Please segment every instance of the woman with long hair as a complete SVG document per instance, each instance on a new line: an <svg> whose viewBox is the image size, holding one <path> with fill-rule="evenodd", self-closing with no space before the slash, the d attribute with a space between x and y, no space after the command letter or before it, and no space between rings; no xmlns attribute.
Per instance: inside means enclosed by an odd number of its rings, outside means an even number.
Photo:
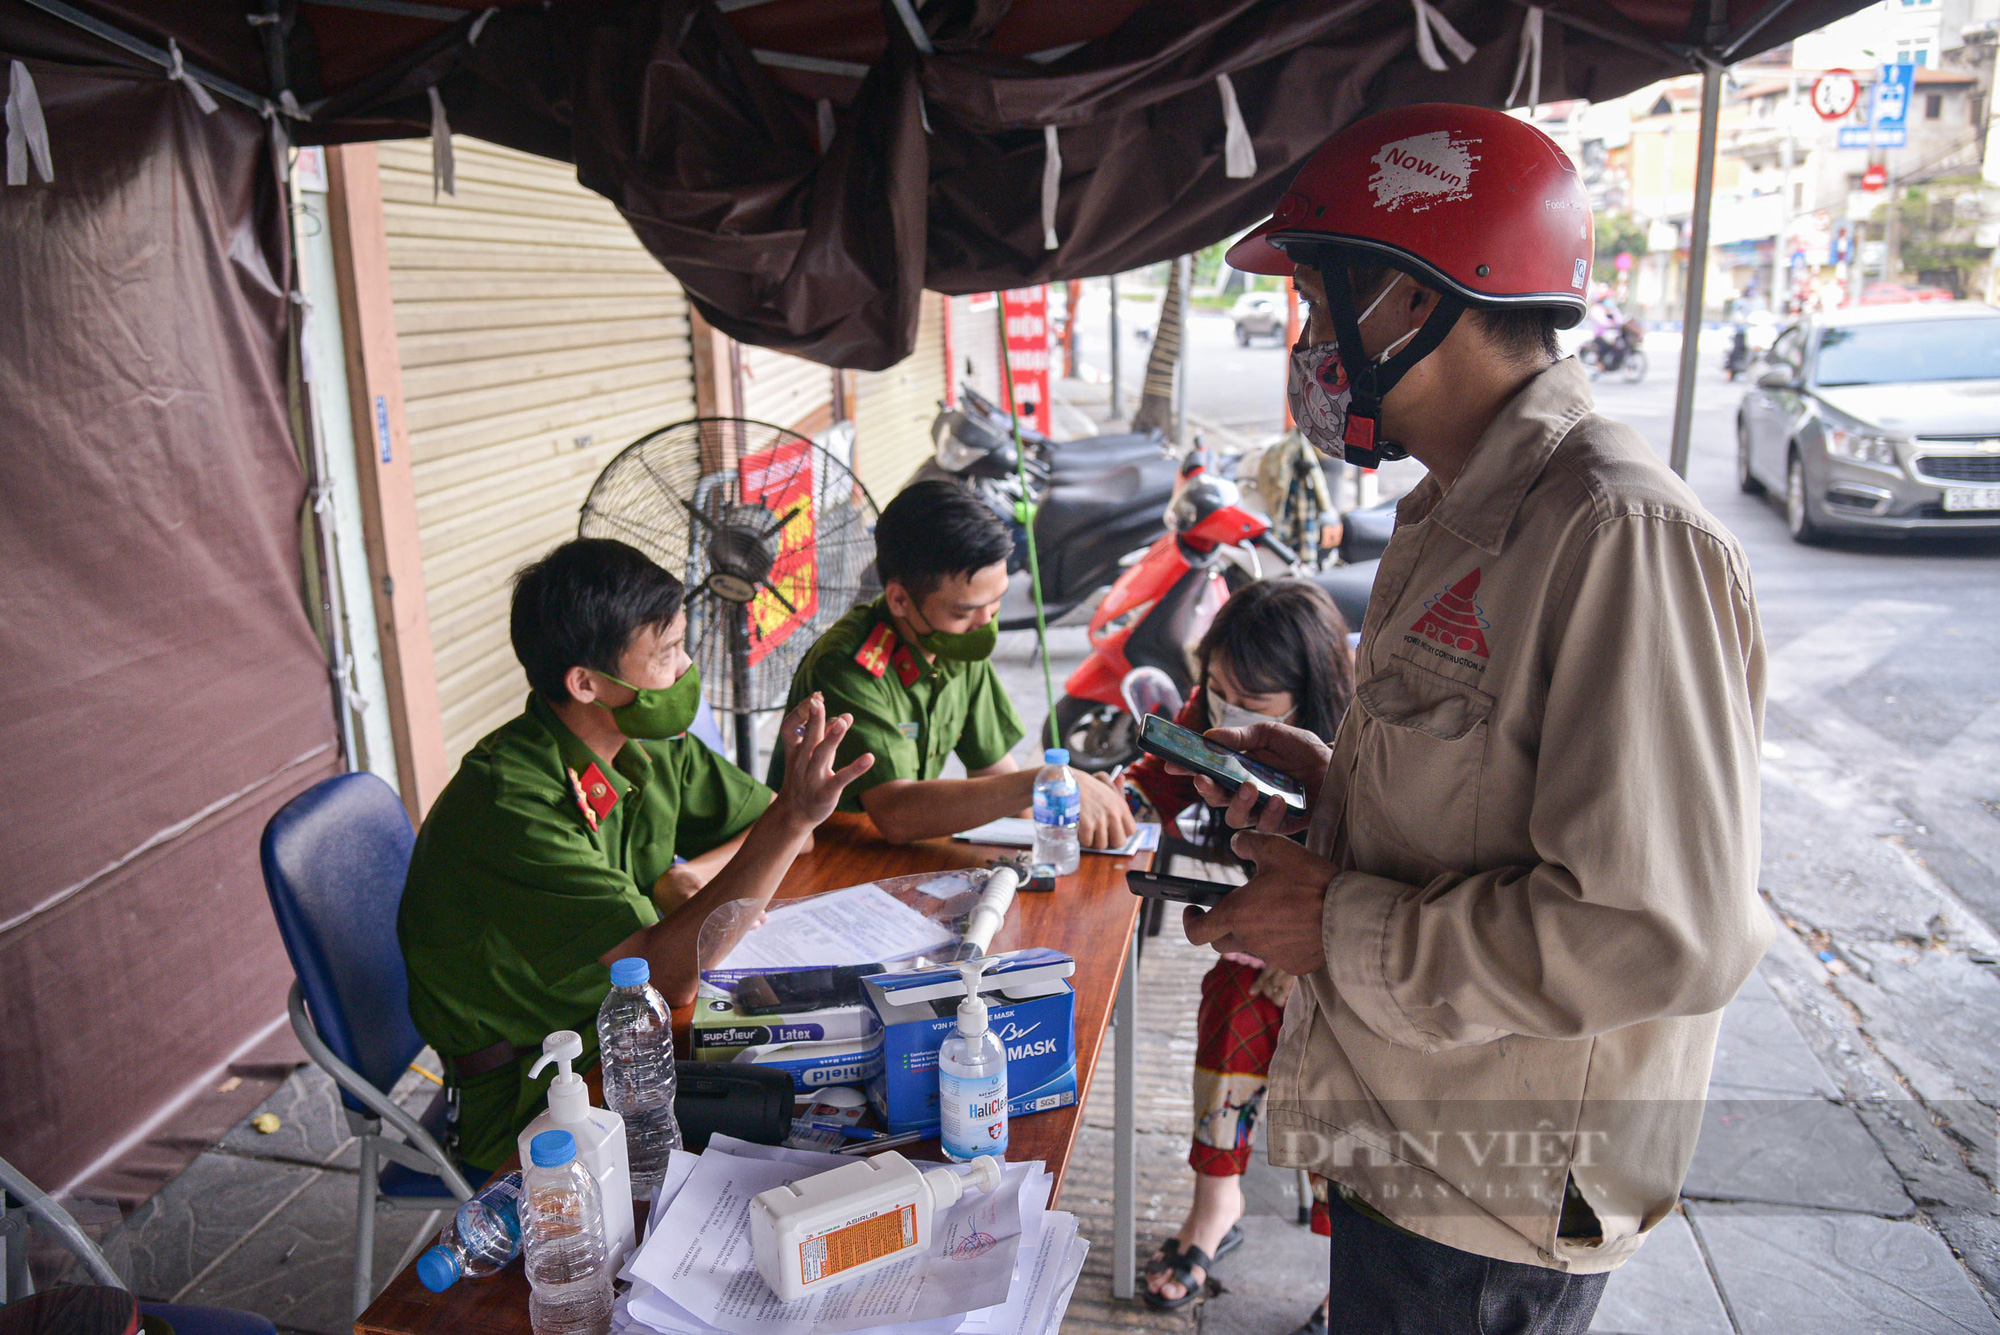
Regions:
<svg viewBox="0 0 2000 1335"><path fill-rule="evenodd" d="M1224 953L1203 980L1194 1075L1195 1127L1189 1161L1196 1174L1194 1202L1176 1235L1164 1241L1146 1267L1146 1302L1157 1309L1181 1308L1201 1294L1213 1263L1241 1244L1242 1178L1293 978L1250 956ZM1269 720L1290 724L1331 742L1355 689L1347 625L1329 596L1309 580L1281 579L1248 584L1226 602L1195 651L1198 684L1174 721L1196 732ZM1190 806L1202 813L1201 861L1216 864L1217 879L1242 880L1241 865L1227 849L1231 831L1201 803L1189 778L1167 773L1163 761L1148 754L1127 773L1168 828ZM1303 1328L1324 1335L1326 1318L1323 1306ZM1323 1203L1314 1202L1314 1230L1326 1232Z"/></svg>

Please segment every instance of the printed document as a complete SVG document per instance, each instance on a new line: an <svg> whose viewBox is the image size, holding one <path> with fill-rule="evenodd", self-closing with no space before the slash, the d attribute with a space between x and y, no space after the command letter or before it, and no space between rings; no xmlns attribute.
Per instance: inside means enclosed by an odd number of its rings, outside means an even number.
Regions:
<svg viewBox="0 0 2000 1335"><path fill-rule="evenodd" d="M768 909L766 922L745 936L722 962L705 967L724 970L777 969L890 962L956 943L956 934L870 883L791 902L778 901Z"/></svg>

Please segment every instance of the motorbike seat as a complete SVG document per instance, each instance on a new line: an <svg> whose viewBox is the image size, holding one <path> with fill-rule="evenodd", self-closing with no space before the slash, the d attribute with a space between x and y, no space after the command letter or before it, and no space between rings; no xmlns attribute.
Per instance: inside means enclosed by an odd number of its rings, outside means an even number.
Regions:
<svg viewBox="0 0 2000 1335"><path fill-rule="evenodd" d="M1361 628L1379 565L1378 559L1338 566L1310 573L1309 577L1330 595L1346 621L1350 632L1357 632Z"/></svg>

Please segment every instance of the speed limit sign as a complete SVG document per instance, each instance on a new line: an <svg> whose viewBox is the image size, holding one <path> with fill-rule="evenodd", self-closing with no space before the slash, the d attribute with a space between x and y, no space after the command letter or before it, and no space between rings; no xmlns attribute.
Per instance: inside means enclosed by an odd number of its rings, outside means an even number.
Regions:
<svg viewBox="0 0 2000 1335"><path fill-rule="evenodd" d="M1846 70L1831 70L1821 75L1812 85L1810 98L1813 109L1823 120L1832 121L1844 118L1852 111L1858 99L1859 85L1853 74Z"/></svg>

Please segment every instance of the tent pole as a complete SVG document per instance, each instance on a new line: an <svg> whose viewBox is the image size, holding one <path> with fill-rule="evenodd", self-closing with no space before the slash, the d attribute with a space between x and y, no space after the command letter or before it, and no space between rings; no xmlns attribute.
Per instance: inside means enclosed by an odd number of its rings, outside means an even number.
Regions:
<svg viewBox="0 0 2000 1335"><path fill-rule="evenodd" d="M1670 457L1672 469L1684 478L1687 473L1706 269L1707 264L1723 67L1711 57L1704 56L1701 112L1691 228L1682 323L1682 343Z"/></svg>

